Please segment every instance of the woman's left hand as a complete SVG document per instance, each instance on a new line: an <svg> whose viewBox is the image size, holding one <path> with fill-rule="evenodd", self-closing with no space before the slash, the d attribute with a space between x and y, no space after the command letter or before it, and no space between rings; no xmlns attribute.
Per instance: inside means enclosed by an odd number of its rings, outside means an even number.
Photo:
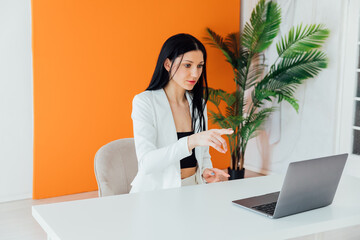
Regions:
<svg viewBox="0 0 360 240"><path fill-rule="evenodd" d="M225 180L225 179L227 180L230 175L219 169L215 168L206 168L203 172L202 176L208 184L209 183L220 182Z"/></svg>

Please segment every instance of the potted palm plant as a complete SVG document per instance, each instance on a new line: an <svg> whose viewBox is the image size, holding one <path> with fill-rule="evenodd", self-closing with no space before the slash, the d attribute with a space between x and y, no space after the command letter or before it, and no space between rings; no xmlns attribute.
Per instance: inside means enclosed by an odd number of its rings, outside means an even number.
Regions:
<svg viewBox="0 0 360 240"><path fill-rule="evenodd" d="M265 58L264 52L272 43L274 38L278 35L281 19L281 9L275 2L260 0L252 12L249 22L245 24L243 32L230 33L224 38L207 27L208 37L205 38L209 44L221 50L230 64L233 70L236 87L235 92L229 93L221 89L209 89L209 101L215 105L217 112L209 111L209 117L212 122L223 128L230 128L234 129L234 134L228 136L231 158L231 163L229 169L230 179L244 178L244 159L248 141L259 133L262 125L276 108L272 107L265 107L264 102L269 101L288 102L297 112L299 108L298 102L294 95L296 88L306 80L317 76L321 70L327 67L327 57L320 49L329 35L329 30L320 24L300 25L291 29L276 45L278 57L270 66L265 66L264 62ZM220 102L225 102L226 109L221 111Z"/></svg>

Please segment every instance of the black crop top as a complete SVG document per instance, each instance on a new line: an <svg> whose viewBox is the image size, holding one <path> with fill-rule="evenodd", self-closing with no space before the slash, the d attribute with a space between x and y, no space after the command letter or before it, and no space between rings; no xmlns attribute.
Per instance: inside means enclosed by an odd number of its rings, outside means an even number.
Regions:
<svg viewBox="0 0 360 240"><path fill-rule="evenodd" d="M189 168L196 167L197 165L197 161L195 155L195 147L192 151L192 155L189 156L182 159L180 162L181 169L185 168ZM194 133L192 132L177 132L178 139L189 136L190 135Z"/></svg>

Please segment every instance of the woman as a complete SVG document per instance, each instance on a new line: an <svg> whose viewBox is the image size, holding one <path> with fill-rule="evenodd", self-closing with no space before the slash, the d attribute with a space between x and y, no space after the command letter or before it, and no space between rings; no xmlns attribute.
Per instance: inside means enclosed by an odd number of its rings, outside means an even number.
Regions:
<svg viewBox="0 0 360 240"><path fill-rule="evenodd" d="M209 145L224 154L227 150L226 142L220 135L233 133L233 129L217 129L207 130L207 115L206 104L207 100L206 51L202 43L194 37L188 34L178 34L169 38L164 44L159 55L156 67L150 83L146 91L134 96L132 114L135 145L138 162L138 172L132 184L131 192L145 191L221 181L220 180L230 176L222 171L212 167L209 152Z"/></svg>

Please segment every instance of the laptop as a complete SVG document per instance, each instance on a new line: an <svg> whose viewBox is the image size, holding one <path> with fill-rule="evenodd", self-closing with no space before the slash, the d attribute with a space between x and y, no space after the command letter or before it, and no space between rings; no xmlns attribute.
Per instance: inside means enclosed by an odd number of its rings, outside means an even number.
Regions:
<svg viewBox="0 0 360 240"><path fill-rule="evenodd" d="M330 205L332 202L338 186L347 159L348 153L326 157L290 163L288 167L281 191L253 197L231 201L236 205L261 214L271 218L279 218L295 214Z"/></svg>

